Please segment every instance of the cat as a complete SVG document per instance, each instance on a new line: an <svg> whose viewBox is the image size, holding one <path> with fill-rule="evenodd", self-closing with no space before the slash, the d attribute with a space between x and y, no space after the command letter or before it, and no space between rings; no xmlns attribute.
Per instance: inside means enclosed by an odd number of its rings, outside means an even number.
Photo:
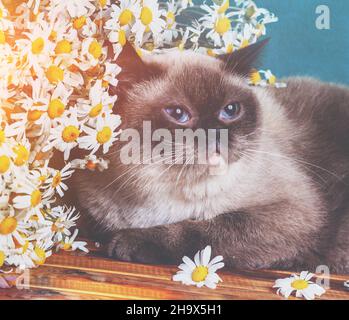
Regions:
<svg viewBox="0 0 349 320"><path fill-rule="evenodd" d="M73 180L75 199L84 217L91 222L97 234L108 239L107 254L115 259L145 263L179 263L184 255L192 256L208 244L212 246L213 254L223 255L226 266L233 269L288 268L313 268L320 264L327 264L332 272L349 272L349 142L349 90L344 86L323 83L311 78L285 78L286 88L249 86L247 79L267 41L262 41L231 53L213 57L191 52L154 54L141 58L128 42L116 62L122 67L118 86L111 91L119 97L114 109L122 118L123 128L134 128L141 132L144 119L151 121L152 129L165 128L172 130L179 128L227 129L229 133L229 158L224 160L228 164L225 174L208 174L207 165L173 165L159 164L123 165L120 160L120 151L125 142L118 141L109 155L110 168L103 172L82 171L75 174Z"/></svg>

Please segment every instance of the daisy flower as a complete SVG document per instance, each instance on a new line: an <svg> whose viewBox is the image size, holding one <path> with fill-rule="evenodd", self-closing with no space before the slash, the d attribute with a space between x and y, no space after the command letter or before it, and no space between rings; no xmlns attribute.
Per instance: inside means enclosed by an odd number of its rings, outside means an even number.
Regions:
<svg viewBox="0 0 349 320"><path fill-rule="evenodd" d="M64 113L67 107L68 102L71 95L73 91L73 89L67 89L65 85L63 83L59 83L53 91L46 105L47 105L47 113L48 117L52 120L61 117Z"/></svg>
<svg viewBox="0 0 349 320"><path fill-rule="evenodd" d="M84 69L82 70L87 70L88 68L93 67L100 63L100 59L106 56L107 52L107 48L103 46L101 42L96 39L92 37L83 40L81 53L84 55L85 59L84 63L80 63L79 65Z"/></svg>
<svg viewBox="0 0 349 320"><path fill-rule="evenodd" d="M115 102L117 98L116 96L109 96L109 94L102 82L102 80L97 80L95 84L91 88L89 92L89 100L79 99L77 103L78 113L79 117L88 117L92 120L96 120L98 116L107 112L113 107Z"/></svg>
<svg viewBox="0 0 349 320"><path fill-rule="evenodd" d="M136 17L136 22L133 26L131 31L135 33L135 40L138 44L142 43L142 38L143 40L144 33L152 32L154 38L165 28L166 24L165 20L161 18L163 12L159 9L159 5L157 0L144 0L141 7L138 10Z"/></svg>
<svg viewBox="0 0 349 320"><path fill-rule="evenodd" d="M48 23L44 19L41 13L37 18L36 22L29 26L29 32L22 33L28 38L26 39L20 39L15 42L20 52L20 55L25 58L28 68L34 67L33 68L37 76L42 76L44 71L43 69L46 65L50 63L51 59L51 55L53 51L54 45L49 39L51 32Z"/></svg>
<svg viewBox="0 0 349 320"><path fill-rule="evenodd" d="M68 190L68 186L62 181L69 179L73 173L74 171L75 170L71 170L71 165L69 162L63 169L59 170L55 170L52 176L46 180L46 183L50 185L49 186L48 193L52 193L52 194L56 192L62 197L64 196L64 192Z"/></svg>
<svg viewBox="0 0 349 320"><path fill-rule="evenodd" d="M50 250L54 244L51 239L47 239L43 240L37 241L34 247L31 257L33 261L36 265L41 265L45 263L47 258L51 256L52 255L52 251Z"/></svg>
<svg viewBox="0 0 349 320"><path fill-rule="evenodd" d="M25 216L24 221L26 221L33 216L38 218L40 222L45 220L41 209L43 209L44 205L49 205L50 203L48 194L43 192L38 185L33 184L32 182L27 179L21 179L21 185L17 187L17 191L18 195L13 199L13 207L18 210L27 209Z"/></svg>
<svg viewBox="0 0 349 320"><path fill-rule="evenodd" d="M105 23L104 28L108 31L109 31L108 37L109 41L115 45L117 45L119 50L121 50L124 45L126 44L128 36L129 36L129 30L126 26L122 27L113 19L109 20Z"/></svg>
<svg viewBox="0 0 349 320"><path fill-rule="evenodd" d="M60 14L65 11L67 11L71 17L75 17L88 16L92 14L95 10L96 8L93 3L96 2L93 0L51 0L50 3L51 8L50 12L51 16L51 20L52 20Z"/></svg>
<svg viewBox="0 0 349 320"><path fill-rule="evenodd" d="M15 243L22 245L26 244L22 235L27 233L26 226L21 220L22 220L21 216L17 215L16 216L13 211L5 214L0 213L0 247L15 248Z"/></svg>
<svg viewBox="0 0 349 320"><path fill-rule="evenodd" d="M81 132L80 129L80 123L77 118L77 113L76 109L70 109L68 113L58 119L59 123L56 127L52 128L49 139L47 145L43 149L44 152L49 150L55 148L59 150L64 153L64 160L67 160L69 158L70 152L78 143L77 142Z"/></svg>
<svg viewBox="0 0 349 320"><path fill-rule="evenodd" d="M6 262L10 265L14 265L19 267L21 269L32 268L36 265L33 261L34 250L34 246L32 242L30 242L27 238L23 238L24 242L25 243L21 244L17 243L15 248L9 250L8 257Z"/></svg>
<svg viewBox="0 0 349 320"><path fill-rule="evenodd" d="M198 20L203 24L201 25L211 31L207 33L206 37L213 40L215 46L222 46L222 39L228 36L230 31L232 27L231 22L231 17L235 15L235 12L231 12L227 13L224 11L219 11L220 7L216 5L213 6L213 8L205 4L200 7L209 14L203 16Z"/></svg>
<svg viewBox="0 0 349 320"><path fill-rule="evenodd" d="M115 132L116 128L120 125L121 121L118 115L107 114L103 117L99 116L96 123L96 130L86 125L82 127L83 131L88 135L83 136L78 139L79 146L83 149L91 150L91 154L93 154L103 145L103 153L108 152L111 145L115 142L120 131Z"/></svg>
<svg viewBox="0 0 349 320"><path fill-rule="evenodd" d="M111 19L106 22L106 26L108 26L108 28L113 26L113 22L115 22L118 26L123 27L130 27L133 23L135 19L135 15L139 10L140 5L140 1L134 0L120 0L118 4L118 5L113 4L111 7L111 11L110 15ZM116 29L115 27L114 30Z"/></svg>
<svg viewBox="0 0 349 320"><path fill-rule="evenodd" d="M93 154L89 155L88 155L83 159L75 159L71 161L72 168L81 169L87 169L93 171L98 168L99 171L103 171L107 169L108 169L110 161L102 158L97 158L97 156Z"/></svg>
<svg viewBox="0 0 349 320"><path fill-rule="evenodd" d="M174 281L179 281L187 285L195 285L198 287L207 286L208 288L215 289L218 282L222 281L220 277L217 275L216 271L224 267L223 258L222 256L217 256L210 261L211 255L211 246L207 246L206 248L202 250L197 252L195 256L193 261L189 258L187 256L183 257L183 263L179 267L180 271L178 271L176 275L172 276Z"/></svg>
<svg viewBox="0 0 349 320"><path fill-rule="evenodd" d="M23 166L27 164L30 156L30 150L31 146L30 142L26 139L22 139L22 141L17 142L13 147L13 155L12 160L15 166L19 167Z"/></svg>
<svg viewBox="0 0 349 320"><path fill-rule="evenodd" d="M282 295L287 298L295 291L296 298L301 298L303 297L308 300L312 300L315 299L315 296L320 296L326 292L326 290L317 284L309 280L315 275L307 271L303 271L298 275L294 274L290 277L276 280L273 288L278 288L277 293Z"/></svg>
<svg viewBox="0 0 349 320"><path fill-rule="evenodd" d="M4 147L0 147L0 173L2 178L6 179L8 175L10 175L13 170L14 165L12 160L14 156L13 150L7 145L2 146ZM1 135L1 131L0 133ZM1 136L0 138L1 140Z"/></svg>
<svg viewBox="0 0 349 320"><path fill-rule="evenodd" d="M166 20L166 24L165 28L162 33L162 36L165 42L170 44L173 40L173 39L178 37L179 32L178 34L176 19L175 20L177 10L177 6L176 2L173 0L167 4L167 9L164 13L165 18Z"/></svg>
<svg viewBox="0 0 349 320"><path fill-rule="evenodd" d="M70 229L76 226L76 222L79 218L79 214L76 213L76 209L74 207L58 206L52 209L48 213L51 219L47 219L39 228L36 235L32 238L40 240L47 238L54 239L55 242L61 242L66 237L71 235Z"/></svg>
<svg viewBox="0 0 349 320"><path fill-rule="evenodd" d="M58 251L60 249L62 249L66 251L74 251L78 249L87 253L90 251L86 248L87 243L84 241L75 241L76 238L78 234L78 230L76 228L73 234L69 239L69 237L65 237L64 241L61 242L57 247Z"/></svg>

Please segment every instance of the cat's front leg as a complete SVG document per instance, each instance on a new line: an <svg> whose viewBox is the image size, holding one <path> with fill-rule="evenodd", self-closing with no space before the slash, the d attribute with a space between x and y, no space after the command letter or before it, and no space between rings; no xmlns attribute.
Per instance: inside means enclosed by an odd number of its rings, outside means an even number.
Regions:
<svg viewBox="0 0 349 320"><path fill-rule="evenodd" d="M299 258L306 249L304 245L313 235L307 231L291 225L294 221L279 220L263 214L257 215L246 213L231 213L220 215L210 220L198 221L188 220L173 224L143 229L127 229L119 231L110 243L108 252L110 256L123 260L145 263L179 263L183 255L193 256L196 251L203 248L207 245L211 245L215 255L223 255L227 266L237 268L247 269L268 268L278 263L290 264L293 259Z"/></svg>
<svg viewBox="0 0 349 320"><path fill-rule="evenodd" d="M202 234L194 230L199 228L201 224L189 220L174 224L147 228L124 229L117 232L108 244L107 248L109 256L124 261L130 261L143 263L164 264L174 264L178 262L184 254L190 255L200 249L206 243Z"/></svg>

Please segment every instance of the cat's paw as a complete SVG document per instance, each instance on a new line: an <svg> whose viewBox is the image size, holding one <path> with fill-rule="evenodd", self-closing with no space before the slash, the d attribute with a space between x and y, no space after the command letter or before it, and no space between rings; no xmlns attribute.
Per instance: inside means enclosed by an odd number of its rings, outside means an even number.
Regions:
<svg viewBox="0 0 349 320"><path fill-rule="evenodd" d="M107 248L107 252L110 257L120 260L130 262L136 262L150 264L155 264L166 263L166 255L161 247L159 243L155 243L149 236L138 229L126 229L118 231L116 235L112 239L109 244Z"/></svg>

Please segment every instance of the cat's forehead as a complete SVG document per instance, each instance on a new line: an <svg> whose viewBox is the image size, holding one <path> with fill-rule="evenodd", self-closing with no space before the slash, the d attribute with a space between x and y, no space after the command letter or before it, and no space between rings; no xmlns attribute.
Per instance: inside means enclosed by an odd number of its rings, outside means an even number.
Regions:
<svg viewBox="0 0 349 320"><path fill-rule="evenodd" d="M159 80L152 83L148 83L148 95L151 91L154 96L157 96L161 91L177 99L184 99L194 106L201 106L207 104L213 104L221 101L224 102L227 97L230 98L234 93L238 96L245 95L250 95L251 91L247 84L246 80L239 76L231 73L224 70L224 63L217 58L189 51L177 52L162 54L147 58L145 62L157 65L162 71L162 75Z"/></svg>

